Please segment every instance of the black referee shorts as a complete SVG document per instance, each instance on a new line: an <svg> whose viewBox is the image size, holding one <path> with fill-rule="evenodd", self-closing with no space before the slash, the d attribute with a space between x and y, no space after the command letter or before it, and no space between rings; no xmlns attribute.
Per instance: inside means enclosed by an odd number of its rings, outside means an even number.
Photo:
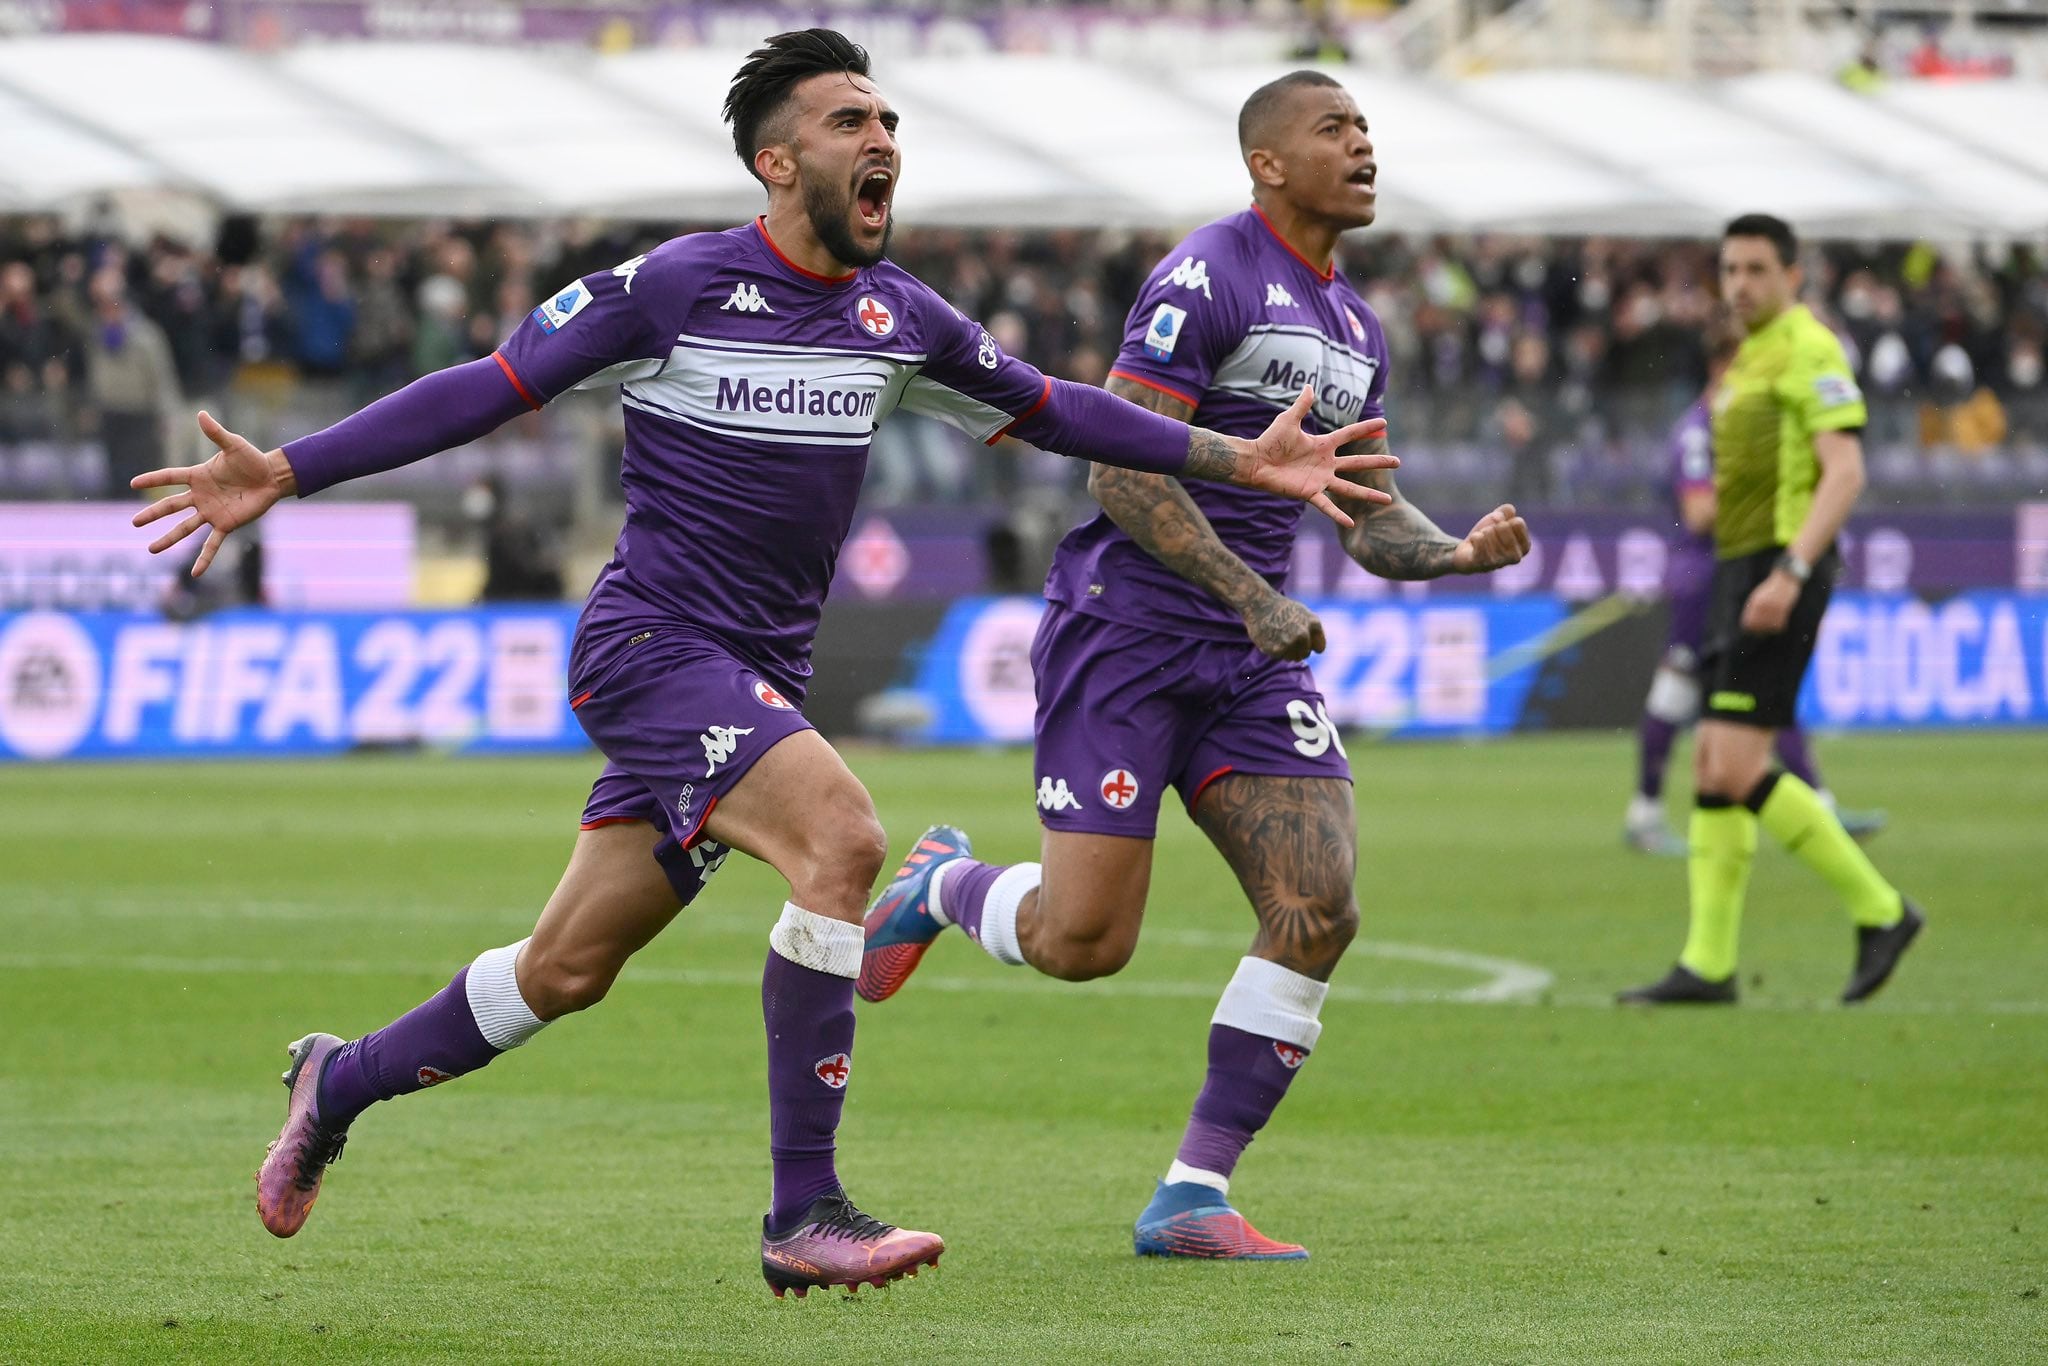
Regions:
<svg viewBox="0 0 2048 1366"><path fill-rule="evenodd" d="M1750 593L1769 576L1782 550L1775 546L1745 556L1717 561L1713 581L1700 672L1706 691L1704 715L1719 721L1779 730L1794 725L1797 699L1840 568L1840 557L1832 547L1814 566L1795 603L1784 631L1770 635L1744 632L1739 623Z"/></svg>

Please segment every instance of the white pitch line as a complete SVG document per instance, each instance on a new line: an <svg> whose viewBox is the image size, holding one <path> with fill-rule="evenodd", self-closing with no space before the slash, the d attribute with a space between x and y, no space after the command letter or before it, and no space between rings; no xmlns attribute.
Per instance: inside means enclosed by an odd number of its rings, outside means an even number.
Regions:
<svg viewBox="0 0 2048 1366"><path fill-rule="evenodd" d="M413 976L437 980L450 967L329 959L315 961L155 955L0 954L0 970L107 970L177 974L220 974L295 977L312 975ZM1619 1010L1609 994L1504 994L1498 964L1550 978L1541 968L1431 947L1360 940L1351 950L1365 955L1495 972L1489 983L1459 991L1360 988L1333 982L1331 1000L1363 1004L1454 1004ZM1029 972L968 978L919 975L917 989L967 994L1096 994L1159 998L1213 999L1221 990L1219 983L1114 977L1091 984L1068 984ZM2048 1016L2048 1001L1930 1002L1907 1000L1858 1007L1863 1014ZM625 976L650 984L723 988L757 988L758 972L629 966ZM1750 1001L1741 1008L1796 1013L1816 1013L1840 1008L1833 1001L1788 999ZM1214 932L1180 931L1190 937Z"/></svg>

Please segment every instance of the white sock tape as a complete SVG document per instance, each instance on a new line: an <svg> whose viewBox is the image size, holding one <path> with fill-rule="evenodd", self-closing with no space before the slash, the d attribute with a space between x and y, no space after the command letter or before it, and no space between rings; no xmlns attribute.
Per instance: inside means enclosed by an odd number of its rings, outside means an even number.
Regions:
<svg viewBox="0 0 2048 1366"><path fill-rule="evenodd" d="M982 948L999 962L1014 966L1024 965L1026 961L1022 953L1016 924L1017 914L1025 896L1040 887L1042 866L1037 863L1020 863L1004 869L988 887L980 929L980 941Z"/></svg>
<svg viewBox="0 0 2048 1366"><path fill-rule="evenodd" d="M1212 1017L1212 1022L1312 1050L1320 1033L1319 1012L1328 992L1328 985L1265 960L1248 956L1241 960Z"/></svg>
<svg viewBox="0 0 2048 1366"><path fill-rule="evenodd" d="M859 976L865 934L861 925L837 920L808 911L791 903L785 903L781 917L771 930L769 941L772 949L789 961L814 970L849 979Z"/></svg>
<svg viewBox="0 0 2048 1366"><path fill-rule="evenodd" d="M515 963L529 940L523 939L514 944L485 951L470 964L465 980L466 998L480 1032L488 1043L502 1052L524 1044L547 1024L533 1013L518 989Z"/></svg>

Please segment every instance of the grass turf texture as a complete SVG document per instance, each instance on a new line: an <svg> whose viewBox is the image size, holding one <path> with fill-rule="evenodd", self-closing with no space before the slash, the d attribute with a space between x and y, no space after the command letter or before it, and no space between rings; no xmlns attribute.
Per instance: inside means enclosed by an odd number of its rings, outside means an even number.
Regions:
<svg viewBox="0 0 2048 1366"><path fill-rule="evenodd" d="M251 1175L283 1114L284 1042L315 1028L355 1035L421 1000L478 950L522 936L559 872L593 762L370 759L314 764L10 768L0 783L0 1360L125 1358L619 1360L659 1355L857 1361L911 1358L1434 1361L2015 1360L2048 1358L2048 917L2041 896L2048 734L1840 739L1822 753L1843 800L1892 808L1879 862L1929 907L1931 927L1882 998L1858 1012L1829 1006L1848 970L1852 931L1816 878L1768 848L1753 877L1739 1010L1649 1014L1600 1003L1668 966L1682 940L1684 865L1625 853L1617 836L1630 767L1622 738L1538 738L1481 746L1354 746L1361 785L1363 937L1325 1014L1324 1044L1240 1169L1234 1195L1265 1232L1311 1245L1308 1264L1226 1266L1135 1260L1128 1227L1170 1156L1200 1076L1206 1019L1251 927L1224 867L1176 812L1166 814L1146 939L1121 978L1074 988L997 967L949 936L897 999L863 1013L840 1169L870 1211L948 1236L944 1269L884 1291L775 1302L758 1276L755 1240L768 1186L758 971L782 889L767 870L738 858L594 1010L478 1075L367 1114L302 1236L277 1243L256 1223ZM929 819L960 821L999 859L1036 851L1025 755L853 753L900 851ZM1487 973L1373 946L1412 945L1513 959L1556 974L1541 1003L1480 1005L1411 998L1483 986Z"/></svg>

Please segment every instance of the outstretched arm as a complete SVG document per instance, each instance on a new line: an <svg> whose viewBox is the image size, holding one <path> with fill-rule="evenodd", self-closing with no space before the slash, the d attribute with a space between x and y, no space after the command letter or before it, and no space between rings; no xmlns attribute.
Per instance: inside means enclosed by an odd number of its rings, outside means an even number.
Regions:
<svg viewBox="0 0 2048 1366"><path fill-rule="evenodd" d="M159 499L134 516L134 525L143 526L183 511L192 515L150 544L151 553L162 553L204 526L212 528L190 573L202 575L229 533L256 520L284 497L309 494L341 481L398 467L479 438L538 403L495 355L428 375L322 431L265 453L203 412L197 416L202 430L217 452L199 465L160 469L137 476L130 484L137 489L185 485L185 491Z"/></svg>
<svg viewBox="0 0 2048 1366"><path fill-rule="evenodd" d="M1387 502L1347 505L1355 519L1342 538L1350 558L1374 574L1387 579L1418 580L1457 574L1483 573L1521 561L1531 547L1527 526L1511 505L1503 505L1480 520L1462 541L1450 536L1400 493L1390 470L1370 470L1357 477L1386 496ZM1387 454L1386 437L1376 436L1347 449L1361 453Z"/></svg>
<svg viewBox="0 0 2048 1366"><path fill-rule="evenodd" d="M1322 628L1308 609L1278 593L1220 540L1209 521L1178 480L1168 476L1099 464L1092 465L1087 486L1107 514L1148 554L1243 617L1254 643L1268 655L1299 660L1324 646ZM1111 394L1181 422L1193 414L1192 406L1172 395L1112 375L1105 387Z"/></svg>

